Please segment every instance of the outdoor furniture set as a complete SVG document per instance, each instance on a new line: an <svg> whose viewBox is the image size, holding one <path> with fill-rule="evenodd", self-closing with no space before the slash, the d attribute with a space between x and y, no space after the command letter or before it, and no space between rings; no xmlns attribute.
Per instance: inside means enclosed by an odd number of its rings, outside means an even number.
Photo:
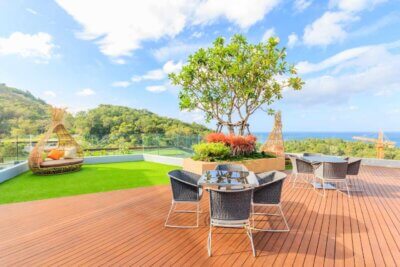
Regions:
<svg viewBox="0 0 400 267"><path fill-rule="evenodd" d="M325 196L325 190L331 189L338 190L337 184L342 183L346 186L347 195L350 197L349 185L353 185L350 181L349 177L358 175L361 163L361 159L351 160L348 158L343 158L318 154L304 153L301 157L292 155L288 156L292 164L293 183L293 187L296 187L298 178L301 177L313 186L314 189L322 189L322 195Z"/></svg>
<svg viewBox="0 0 400 267"><path fill-rule="evenodd" d="M215 170L205 172L202 176L183 170L176 170L169 172L172 191L172 204L165 223L165 227L190 228L195 228L199 226L200 201L204 190L208 191L209 195L210 226L207 245L209 257L212 255L212 231L214 227L244 228L250 240L254 257L256 254L253 241L252 230L278 232L286 232L290 230L289 226L282 210L281 201L281 195L283 183L287 175L281 172L275 171L256 174L246 169L243 165L229 164L223 165L218 165ZM254 215L278 216L282 217L285 227L284 229L267 229L255 228ZM196 213L196 225L187 226L169 224L170 215L174 212L180 213L185 212ZM278 213L256 213L254 208L260 206L277 207ZM178 203L191 203L196 206L196 210L177 210L176 207Z"/></svg>

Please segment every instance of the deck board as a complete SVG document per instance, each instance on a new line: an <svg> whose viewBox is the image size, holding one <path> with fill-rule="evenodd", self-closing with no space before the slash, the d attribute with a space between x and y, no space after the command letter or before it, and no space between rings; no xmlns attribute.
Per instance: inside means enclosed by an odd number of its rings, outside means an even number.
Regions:
<svg viewBox="0 0 400 267"><path fill-rule="evenodd" d="M399 265L400 257L400 169L363 166L359 176L352 179L354 186L364 191L353 192L350 198L339 192L329 190L324 198L310 188L293 188L287 179L283 193L283 208L291 228L289 233L254 232L254 239L257 252L257 258L252 257L249 241L243 230L237 229L215 229L213 237L213 257L208 257L206 247L208 228L208 199L206 195L202 201L202 210L199 229L167 229L162 226L170 205L171 192L168 186L159 186L92 194L13 204L0 205L0 266L86 265L174 265L178 266L187 265L201 266L208 265L225 266L240 265L269 266L368 266ZM178 221L188 224L195 222L190 213ZM268 222L262 221L259 226L269 226Z"/></svg>

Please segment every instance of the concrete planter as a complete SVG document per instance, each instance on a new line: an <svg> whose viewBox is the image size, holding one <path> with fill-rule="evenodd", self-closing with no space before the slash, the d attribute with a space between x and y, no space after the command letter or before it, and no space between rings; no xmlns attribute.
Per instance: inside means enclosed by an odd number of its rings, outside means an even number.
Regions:
<svg viewBox="0 0 400 267"><path fill-rule="evenodd" d="M183 169L198 174L202 174L206 171L215 169L218 164L228 163L235 164L242 164L248 168L251 171L258 173L275 170L285 170L285 160L282 156L278 158L266 158L247 160L231 162L210 162L198 161L188 158L183 160Z"/></svg>

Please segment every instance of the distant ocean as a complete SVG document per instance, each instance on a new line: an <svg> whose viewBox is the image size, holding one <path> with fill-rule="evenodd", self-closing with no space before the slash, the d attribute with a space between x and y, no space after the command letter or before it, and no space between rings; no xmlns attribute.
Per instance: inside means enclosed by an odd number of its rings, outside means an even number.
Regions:
<svg viewBox="0 0 400 267"><path fill-rule="evenodd" d="M355 136L359 136L371 138L378 138L378 132L283 132L284 140L299 140L313 138L324 139L333 138L337 138L349 141L356 141L351 137ZM391 141L396 142L396 147L400 147L400 132L384 132L385 137ZM258 141L262 143L266 141L269 133L265 132L255 132L251 133L257 137Z"/></svg>

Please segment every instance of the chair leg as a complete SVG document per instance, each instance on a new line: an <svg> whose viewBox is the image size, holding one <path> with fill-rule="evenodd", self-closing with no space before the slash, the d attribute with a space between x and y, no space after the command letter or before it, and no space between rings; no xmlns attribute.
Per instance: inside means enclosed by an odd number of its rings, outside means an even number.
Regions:
<svg viewBox="0 0 400 267"><path fill-rule="evenodd" d="M164 227L168 227L168 224L167 223L169 219L170 215L174 208L175 204L174 200L173 202L172 200L171 206L169 211L165 222Z"/></svg>
<svg viewBox="0 0 400 267"><path fill-rule="evenodd" d="M178 204L174 201L172 201L171 207L168 214L165 222L164 227L179 228L198 228L199 224L199 208L200 203L198 201L196 204L196 210L176 210L176 204ZM168 221L170 217L172 212L179 213L196 213L196 225L190 225L186 226L178 225L174 225L168 224Z"/></svg>
<svg viewBox="0 0 400 267"><path fill-rule="evenodd" d="M200 202L198 202L197 205L197 218L196 223L197 221L196 226L197 228L199 226L199 222L200 210Z"/></svg>
<svg viewBox="0 0 400 267"><path fill-rule="evenodd" d="M252 225L253 230L259 231L270 232L286 232L290 231L290 228L287 221L285 217L282 209L281 204L276 205L278 208L278 213L272 213L274 214L266 213L255 213L254 211L254 207L255 205L253 203L252 208L253 210L252 215L253 227ZM266 229L256 228L255 225L254 215L258 215L275 216L281 216L285 224L285 229Z"/></svg>
<svg viewBox="0 0 400 267"><path fill-rule="evenodd" d="M209 232L207 245L208 253L209 256L212 256L212 225L210 225L210 227Z"/></svg>
<svg viewBox="0 0 400 267"><path fill-rule="evenodd" d="M294 176L293 185L292 183L292 188L295 188L296 181L298 177L298 173L295 173Z"/></svg>
<svg viewBox="0 0 400 267"><path fill-rule="evenodd" d="M252 205L252 215L251 213L252 220L253 228L255 228L255 219L254 221L255 210L254 203L252 203L251 207Z"/></svg>
<svg viewBox="0 0 400 267"><path fill-rule="evenodd" d="M246 232L250 240L252 249L253 256L256 257L256 252L253 239L251 228L250 223L247 227L246 225Z"/></svg>
<svg viewBox="0 0 400 267"><path fill-rule="evenodd" d="M350 194L350 193L348 184L346 180L345 179L345 183L347 191L348 197L352 196Z"/></svg>
<svg viewBox="0 0 400 267"><path fill-rule="evenodd" d="M315 187L314 185L314 191L318 194L324 197L325 195L325 185L324 180L319 178L315 176L315 184L317 183L317 179L320 179L321 180L321 184L323 192L322 194L319 192L318 191Z"/></svg>
<svg viewBox="0 0 400 267"><path fill-rule="evenodd" d="M282 217L286 226L286 230L283 230L283 232L287 232L290 231L290 227L289 226L286 218L283 212L281 204L278 205L280 206L278 206Z"/></svg>

